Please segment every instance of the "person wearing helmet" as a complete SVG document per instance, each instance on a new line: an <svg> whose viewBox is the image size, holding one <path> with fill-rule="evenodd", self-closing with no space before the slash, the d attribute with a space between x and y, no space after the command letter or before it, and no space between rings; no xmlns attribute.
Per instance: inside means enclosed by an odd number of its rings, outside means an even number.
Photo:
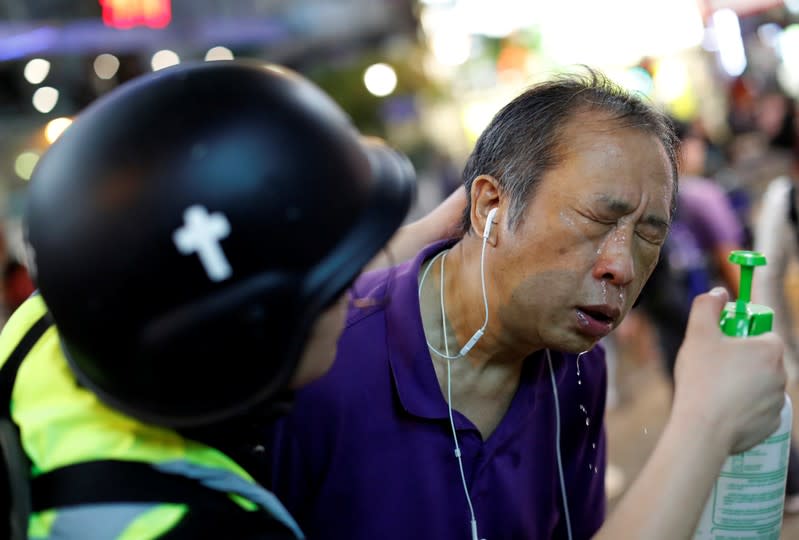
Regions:
<svg viewBox="0 0 799 540"><path fill-rule="evenodd" d="M164 70L125 84L88 108L40 161L28 192L26 225L30 267L39 290L14 313L0 336L0 386L8 403L0 431L5 460L30 463L9 468L14 535L41 538L302 538L302 531L276 498L252 479L237 449L246 446L249 427L276 412L286 391L315 379L329 368L343 324L346 289L401 225L413 195L414 170L406 158L376 140L362 138L333 100L309 82L282 68L246 62L216 62ZM30 500L19 477L23 469L31 471ZM11 443L18 428L22 454Z"/></svg>

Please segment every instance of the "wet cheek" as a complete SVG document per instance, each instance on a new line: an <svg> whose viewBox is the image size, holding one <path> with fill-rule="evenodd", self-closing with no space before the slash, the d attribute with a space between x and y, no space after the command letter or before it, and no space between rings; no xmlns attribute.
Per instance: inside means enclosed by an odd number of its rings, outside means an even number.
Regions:
<svg viewBox="0 0 799 540"><path fill-rule="evenodd" d="M637 297L638 293L641 291L651 275L658 261L660 250L658 249L650 253L639 257L636 261L636 268L641 270L636 271L636 278L634 286L631 291L631 297L633 298Z"/></svg>
<svg viewBox="0 0 799 540"><path fill-rule="evenodd" d="M515 326L521 320L530 320L531 315L535 314L537 319L544 321L550 320L550 315L554 312L573 305L581 287L579 273L560 269L541 272L525 277L510 293L508 301L501 303L500 316L504 321Z"/></svg>
<svg viewBox="0 0 799 540"><path fill-rule="evenodd" d="M656 265L660 255L660 248L653 247L638 256L638 267L642 269L641 274L644 283L647 280L653 271Z"/></svg>

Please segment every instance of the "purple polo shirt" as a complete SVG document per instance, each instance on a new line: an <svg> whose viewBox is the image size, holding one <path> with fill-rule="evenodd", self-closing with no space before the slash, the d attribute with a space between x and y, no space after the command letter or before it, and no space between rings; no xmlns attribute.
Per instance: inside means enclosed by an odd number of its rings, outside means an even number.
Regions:
<svg viewBox="0 0 799 540"><path fill-rule="evenodd" d="M364 309L351 308L334 366L326 376L300 391L291 414L270 427L267 436L268 469L266 483L289 509L309 539L418 540L468 540L470 536L468 508L456 459L446 403L436 379L421 322L416 279L421 263L445 246L441 243L425 248L415 259L397 267L390 281L387 269L362 276L357 291L371 290L379 298L387 288L391 299L386 305ZM557 464L555 401L544 351L531 355L524 363L520 385L507 412L493 433L484 441L473 423L455 410L453 414L463 458L465 476L477 518L479 536L488 540L567 538ZM606 385L604 352L596 347L577 361L575 355L551 352L559 399L562 458L572 532L575 539L589 539L602 524L605 510L604 479L606 448L603 421Z"/></svg>

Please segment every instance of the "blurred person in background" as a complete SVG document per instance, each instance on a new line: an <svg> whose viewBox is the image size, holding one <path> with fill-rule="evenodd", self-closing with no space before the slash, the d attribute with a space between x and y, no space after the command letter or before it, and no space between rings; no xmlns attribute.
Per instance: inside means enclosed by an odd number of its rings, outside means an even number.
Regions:
<svg viewBox="0 0 799 540"><path fill-rule="evenodd" d="M795 322L795 312L792 305L795 300L796 289L789 286L792 276L791 265L799 261L799 216L796 185L799 181L799 146L794 154L794 165L792 174L776 178L769 183L760 203L755 228L755 249L766 255L767 265L756 272L753 287L753 301L774 308L774 327L785 343L784 364L790 383L795 384L799 378L799 358ZM790 456L785 511L789 513L799 513L799 453L793 443Z"/></svg>
<svg viewBox="0 0 799 540"><path fill-rule="evenodd" d="M8 240L6 227L0 227L0 263L2 267L2 295L1 299L2 307L0 315L0 328L16 308L20 305L32 294L34 287L27 268L21 264L16 256L12 255L7 244Z"/></svg>
<svg viewBox="0 0 799 540"><path fill-rule="evenodd" d="M385 300L365 310L351 307L334 366L326 376L299 391L292 411L268 429L264 480L286 504L310 537L359 539L568 538L685 538L691 535L723 461L731 453L750 447L776 429L784 388L780 341L773 335L735 342L722 337L717 318L728 296L722 289L697 297L676 368L677 389L670 420L648 463L606 524L604 485L606 447L603 421L606 377L603 351L594 345L622 321L655 265L671 221L677 182L676 142L666 117L593 72L585 76L564 77L529 89L498 113L479 139L462 176L468 193L462 238L428 245L413 261L363 276L356 285Z"/></svg>
<svg viewBox="0 0 799 540"><path fill-rule="evenodd" d="M775 311L775 329L785 339L786 348L784 361L789 381L796 382L799 378L799 356L793 324L794 318L785 288L790 262L795 261L798 253L799 231L796 204L796 184L799 180L799 141L797 137L797 112L793 100L776 91L764 95L757 117L758 128L769 139L769 146L772 151L791 151L792 160L789 171L770 180L759 202L755 224L755 248L766 255L768 264L755 274L753 294L758 302L771 306Z"/></svg>
<svg viewBox="0 0 799 540"><path fill-rule="evenodd" d="M766 255L768 264L755 274L753 294L758 302L772 307L775 311L775 328L785 341L785 366L790 382L796 382L799 378L799 349L795 335L793 311L790 306L790 299L785 289L791 263L799 260L799 221L797 207L797 190L796 185L799 181L799 147L797 147L792 174L775 178L769 184L760 202L755 228L755 248Z"/></svg>
<svg viewBox="0 0 799 540"><path fill-rule="evenodd" d="M35 288L28 271L26 267L15 259L10 259L6 262L3 272L3 299L6 312L5 319L9 316L33 293Z"/></svg>
<svg viewBox="0 0 799 540"><path fill-rule="evenodd" d="M719 174L719 179L730 189L736 206L742 210L746 226L751 229L756 203L760 201L767 186L773 179L783 176L791 176L793 165L793 150L796 138L794 125L795 107L795 100L785 94L775 82L765 84L765 88L753 94L749 120L745 123L733 127L733 137L726 145L725 151L729 165ZM750 236L747 240L751 241L751 231L747 230Z"/></svg>

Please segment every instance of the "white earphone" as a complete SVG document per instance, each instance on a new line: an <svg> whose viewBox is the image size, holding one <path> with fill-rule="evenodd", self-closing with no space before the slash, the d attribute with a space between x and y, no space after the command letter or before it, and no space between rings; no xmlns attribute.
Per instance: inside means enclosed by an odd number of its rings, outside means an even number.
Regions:
<svg viewBox="0 0 799 540"><path fill-rule="evenodd" d="M494 207L496 208L491 209L487 217L486 223L484 228L483 237L485 239L487 239L490 233L491 229L493 225L493 221L495 217L499 207Z"/></svg>
<svg viewBox="0 0 799 540"><path fill-rule="evenodd" d="M485 318L483 326L475 332L475 333L467 342L459 352L459 356L465 356L476 344L484 334L488 321L488 307L485 283L484 262L486 245L493 225L493 221L499 208L495 207L489 211L483 233L482 237L483 241L481 253L481 280L485 311Z"/></svg>

